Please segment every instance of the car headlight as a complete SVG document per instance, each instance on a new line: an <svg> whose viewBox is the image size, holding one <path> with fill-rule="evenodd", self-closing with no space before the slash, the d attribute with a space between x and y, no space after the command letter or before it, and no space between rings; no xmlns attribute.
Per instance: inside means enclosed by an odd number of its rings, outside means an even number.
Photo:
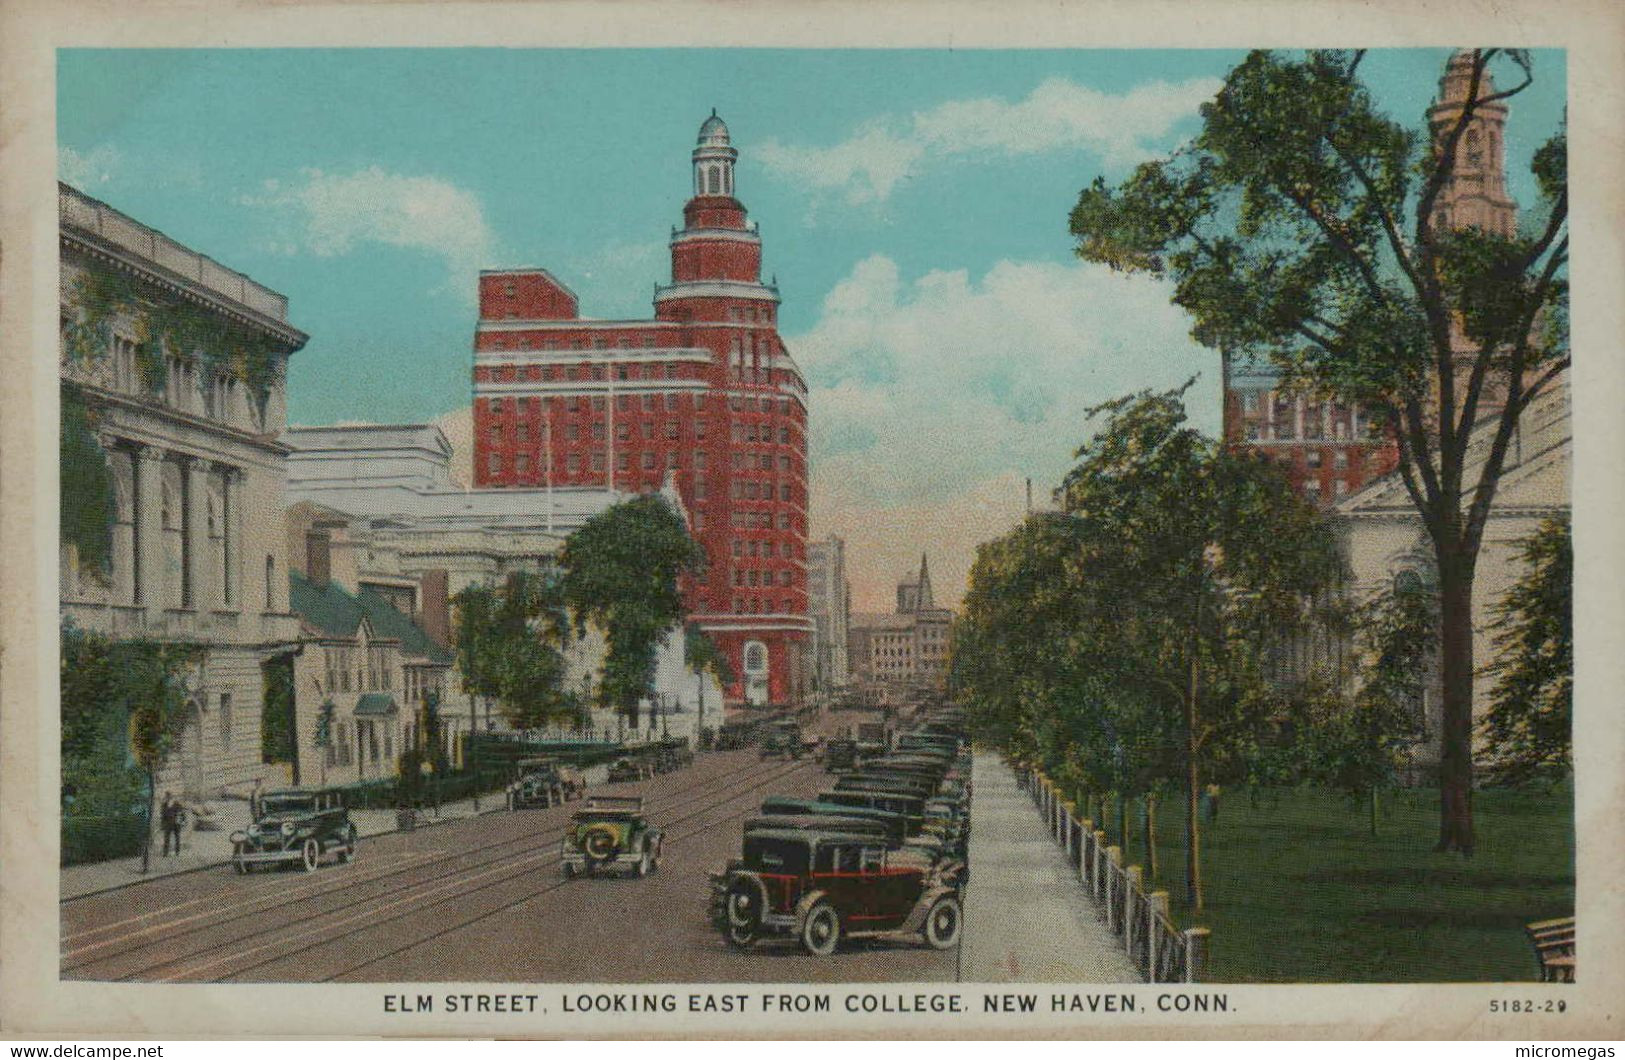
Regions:
<svg viewBox="0 0 1625 1060"><path fill-rule="evenodd" d="M229 838L235 844L239 844L246 843L248 837L246 832L238 830L232 832Z"/></svg>
<svg viewBox="0 0 1625 1060"><path fill-rule="evenodd" d="M288 821L281 824L281 834L286 837L292 837L297 829L294 822Z"/></svg>

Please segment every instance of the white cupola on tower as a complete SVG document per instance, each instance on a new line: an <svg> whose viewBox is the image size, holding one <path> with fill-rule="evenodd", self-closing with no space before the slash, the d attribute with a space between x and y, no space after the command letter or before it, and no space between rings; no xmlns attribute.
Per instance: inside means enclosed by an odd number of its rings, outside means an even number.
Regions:
<svg viewBox="0 0 1625 1060"><path fill-rule="evenodd" d="M730 196L734 194L733 169L738 153L731 145L728 128L713 108L712 113L701 125L693 154L694 188L695 196Z"/></svg>

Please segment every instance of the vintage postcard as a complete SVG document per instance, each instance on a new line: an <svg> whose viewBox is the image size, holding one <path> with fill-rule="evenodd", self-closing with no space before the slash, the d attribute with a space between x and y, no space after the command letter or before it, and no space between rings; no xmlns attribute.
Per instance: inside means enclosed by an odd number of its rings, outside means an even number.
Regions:
<svg viewBox="0 0 1625 1060"><path fill-rule="evenodd" d="M1617 1037L1623 997L1620 450L1620 17L1599 6L1250 4L1045 6L423 5L6 5L5 278L4 1030L115 1035Z"/></svg>

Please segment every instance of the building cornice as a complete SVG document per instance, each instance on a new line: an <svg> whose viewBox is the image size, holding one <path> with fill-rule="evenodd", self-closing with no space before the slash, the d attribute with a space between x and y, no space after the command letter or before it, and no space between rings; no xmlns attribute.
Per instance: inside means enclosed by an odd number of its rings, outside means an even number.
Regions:
<svg viewBox="0 0 1625 1060"><path fill-rule="evenodd" d="M60 232L62 247L136 276L144 281L246 327L266 333L288 347L288 354L301 349L311 337L297 328L234 299L228 298L211 287L190 278L78 226L64 223ZM241 273L230 273L246 283L255 283ZM211 259L197 254L200 263Z"/></svg>
<svg viewBox="0 0 1625 1060"><path fill-rule="evenodd" d="M682 282L655 286L654 301L657 305L667 301L701 298L731 298L769 302L776 305L781 301L776 286L742 281L706 280Z"/></svg>

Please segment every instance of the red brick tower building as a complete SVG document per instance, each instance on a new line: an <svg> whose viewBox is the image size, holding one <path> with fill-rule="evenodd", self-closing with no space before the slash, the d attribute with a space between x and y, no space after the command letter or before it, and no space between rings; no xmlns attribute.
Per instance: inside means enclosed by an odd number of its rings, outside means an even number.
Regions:
<svg viewBox="0 0 1625 1060"><path fill-rule="evenodd" d="M739 701L784 703L800 698L802 645L811 629L806 584L807 491L805 383L776 331L777 287L761 280L761 239L734 193L735 150L724 122L713 113L701 126L693 160L694 195L684 206L684 226L671 235L672 283L655 287L653 320L582 319L575 294L543 268L482 271L474 349L474 478L479 487L576 487L650 493L673 481L709 557L708 575L689 589L690 615L726 652L737 678L728 695Z"/></svg>

